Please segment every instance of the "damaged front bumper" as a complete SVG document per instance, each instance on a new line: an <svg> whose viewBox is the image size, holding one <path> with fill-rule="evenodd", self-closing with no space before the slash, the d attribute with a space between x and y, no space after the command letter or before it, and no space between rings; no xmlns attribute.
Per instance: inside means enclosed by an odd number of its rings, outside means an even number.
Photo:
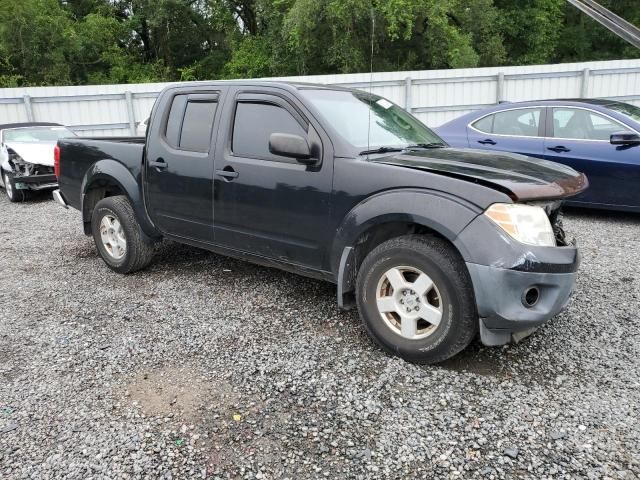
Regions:
<svg viewBox="0 0 640 480"><path fill-rule="evenodd" d="M467 263L474 287L478 312L480 319L480 333L482 343L489 346L503 345L512 341L518 341L532 333L538 327L563 310L568 303L576 282L578 262L576 254L575 271L563 273L525 272Z"/></svg>
<svg viewBox="0 0 640 480"><path fill-rule="evenodd" d="M42 174L40 175L16 176L14 180L16 189L21 190L39 190L54 189L58 187L58 182L56 176L53 174Z"/></svg>
<svg viewBox="0 0 640 480"><path fill-rule="evenodd" d="M482 343L489 346L503 345L524 338L561 311L568 303L575 286L580 257L577 247L565 240L561 222L556 215L550 215L556 235L557 247L525 245L504 234L482 215L473 221L459 236L456 243L464 254L466 265L472 281L480 323L479 328Z"/></svg>

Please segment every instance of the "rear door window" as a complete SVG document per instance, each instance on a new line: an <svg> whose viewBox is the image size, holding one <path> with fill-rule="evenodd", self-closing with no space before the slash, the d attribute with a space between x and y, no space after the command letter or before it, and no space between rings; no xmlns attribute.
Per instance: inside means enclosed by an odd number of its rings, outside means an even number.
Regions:
<svg viewBox="0 0 640 480"><path fill-rule="evenodd" d="M473 127L481 132L486 133L493 133L493 129L494 115L489 115L473 123Z"/></svg>
<svg viewBox="0 0 640 480"><path fill-rule="evenodd" d="M542 117L542 108L532 108L530 109L515 109L496 113L493 122L493 128L491 133L502 135L532 137L539 136L540 120Z"/></svg>
<svg viewBox="0 0 640 480"><path fill-rule="evenodd" d="M202 100L189 100L187 103L178 149L203 153L208 153L210 145L211 136L217 104L218 102Z"/></svg>
<svg viewBox="0 0 640 480"><path fill-rule="evenodd" d="M203 153L208 153L210 146L211 137L217 106L217 95L201 94L183 94L174 96L168 116L164 134L166 142L175 149Z"/></svg>
<svg viewBox="0 0 640 480"><path fill-rule="evenodd" d="M187 100L187 95L176 95L173 100L171 106L165 130L165 138L167 142L171 147L176 148L178 147L179 138Z"/></svg>

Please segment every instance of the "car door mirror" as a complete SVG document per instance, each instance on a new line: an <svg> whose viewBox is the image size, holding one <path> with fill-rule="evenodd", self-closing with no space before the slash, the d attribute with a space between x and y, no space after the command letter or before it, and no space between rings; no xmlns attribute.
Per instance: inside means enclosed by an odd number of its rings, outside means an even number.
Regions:
<svg viewBox="0 0 640 480"><path fill-rule="evenodd" d="M617 132L612 134L610 138L610 143L613 145L636 145L640 144L640 135L634 132L625 131L621 132Z"/></svg>
<svg viewBox="0 0 640 480"><path fill-rule="evenodd" d="M301 136L281 133L274 133L270 135L269 144L269 150L272 154L295 159L302 163L308 164L311 163L315 163L316 160L311 158L311 149L307 140Z"/></svg>

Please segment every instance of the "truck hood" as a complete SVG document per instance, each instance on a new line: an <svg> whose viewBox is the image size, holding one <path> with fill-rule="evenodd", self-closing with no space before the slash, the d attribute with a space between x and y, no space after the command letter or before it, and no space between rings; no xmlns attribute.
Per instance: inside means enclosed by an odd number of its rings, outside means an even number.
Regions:
<svg viewBox="0 0 640 480"><path fill-rule="evenodd" d="M588 181L585 175L576 171L569 167L556 163L512 153L469 149L437 148L437 149L406 151L399 154L381 157L369 161L428 171L457 178L484 185L506 193L515 201L546 200L566 198L584 191L588 186Z"/></svg>
<svg viewBox="0 0 640 480"><path fill-rule="evenodd" d="M27 143L15 142L7 142L6 147L12 150L26 162L34 164L52 167L54 164L54 149L56 142Z"/></svg>

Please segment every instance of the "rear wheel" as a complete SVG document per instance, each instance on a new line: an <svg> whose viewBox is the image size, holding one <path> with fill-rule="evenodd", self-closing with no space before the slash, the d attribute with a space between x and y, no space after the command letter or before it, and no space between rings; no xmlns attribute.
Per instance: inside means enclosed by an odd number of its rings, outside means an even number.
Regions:
<svg viewBox="0 0 640 480"><path fill-rule="evenodd" d="M444 240L431 236L411 235L388 240L368 254L360 268L357 279L357 299L359 311L366 329L376 342L389 352L414 363L436 363L446 360L463 350L477 334L478 322L473 291L467 268L457 251Z"/></svg>
<svg viewBox="0 0 640 480"><path fill-rule="evenodd" d="M142 231L136 219L132 206L125 196L115 196L102 199L95 207L92 217L92 233L100 255L109 268L119 273L131 273L143 269L151 263L155 250L155 243L148 240Z"/></svg>
<svg viewBox="0 0 640 480"><path fill-rule="evenodd" d="M15 180L13 174L4 171L3 176L3 181L6 195L10 202L15 203L22 202L26 199L26 195L24 190L20 190L16 188Z"/></svg>

